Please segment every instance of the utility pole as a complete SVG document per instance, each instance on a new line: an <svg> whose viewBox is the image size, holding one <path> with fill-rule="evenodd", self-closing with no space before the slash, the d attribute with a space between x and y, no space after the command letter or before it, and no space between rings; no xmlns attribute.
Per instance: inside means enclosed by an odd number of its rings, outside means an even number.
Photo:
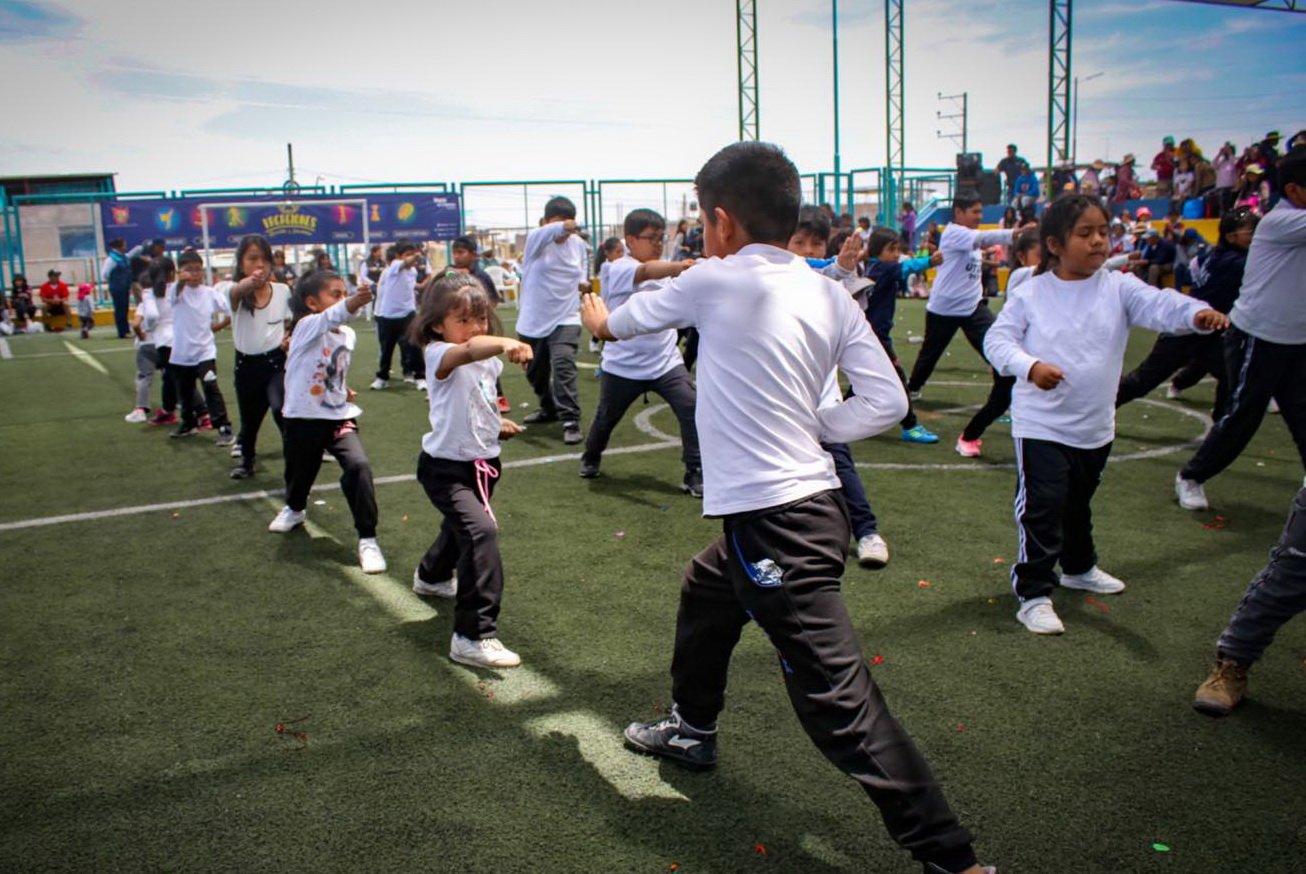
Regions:
<svg viewBox="0 0 1306 874"><path fill-rule="evenodd" d="M1073 80L1072 113L1072 140L1071 163L1078 166L1077 155L1078 129L1079 89L1080 77L1075 76ZM1085 83L1104 75L1103 71L1099 71L1083 78Z"/></svg>
<svg viewBox="0 0 1306 874"><path fill-rule="evenodd" d="M960 111L955 113L945 115L941 112L936 112L936 117L940 120L960 121L960 133L945 133L941 131L936 131L937 137L941 139L946 138L959 142L961 153L968 153L968 91L955 95L943 95L940 91L937 96L939 100L949 100L954 102Z"/></svg>
<svg viewBox="0 0 1306 874"><path fill-rule="evenodd" d="M297 194L300 188L295 178L295 174L293 158L293 144L287 143L288 176L286 181L283 185L283 191L288 194Z"/></svg>
<svg viewBox="0 0 1306 874"><path fill-rule="evenodd" d="M833 171L835 191L834 208L836 214L841 213L841 195L842 183L840 145L839 103L838 29L838 7L837 0L832 0L831 4L832 14L832 46L833 68L833 105L834 139Z"/></svg>

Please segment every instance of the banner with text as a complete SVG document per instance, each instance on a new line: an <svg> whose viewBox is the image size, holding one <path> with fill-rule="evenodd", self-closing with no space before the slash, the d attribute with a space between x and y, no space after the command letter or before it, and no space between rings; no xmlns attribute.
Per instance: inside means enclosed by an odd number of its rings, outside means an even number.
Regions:
<svg viewBox="0 0 1306 874"><path fill-rule="evenodd" d="M110 201L100 203L104 240L123 238L129 248L161 237L169 250L204 246L202 204L241 203L237 206L206 207L209 243L213 249L234 249L244 235L261 234L274 246L364 243L364 215L362 203L322 203L329 200L367 200L367 237L373 243L387 243L404 237L418 241L448 241L459 235L461 227L461 204L457 193L343 195L336 197L227 197Z"/></svg>

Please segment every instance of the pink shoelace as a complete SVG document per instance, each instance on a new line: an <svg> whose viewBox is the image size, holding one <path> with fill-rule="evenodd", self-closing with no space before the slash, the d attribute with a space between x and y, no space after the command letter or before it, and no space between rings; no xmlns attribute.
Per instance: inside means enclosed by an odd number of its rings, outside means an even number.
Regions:
<svg viewBox="0 0 1306 874"><path fill-rule="evenodd" d="M476 474L476 480L478 492L487 512L497 528L498 522L491 505L489 493L489 483L499 477L499 471L483 459L476 459L474 463Z"/></svg>

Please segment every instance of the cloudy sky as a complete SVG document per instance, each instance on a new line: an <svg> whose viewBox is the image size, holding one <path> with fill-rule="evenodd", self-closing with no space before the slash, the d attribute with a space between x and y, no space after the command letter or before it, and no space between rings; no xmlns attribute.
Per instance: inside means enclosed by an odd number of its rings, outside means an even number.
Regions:
<svg viewBox="0 0 1306 874"><path fill-rule="evenodd" d="M300 182L690 177L707 156L737 135L734 3L726 0L468 2L247 0L108 3L85 0L0 0L0 77L7 91L5 123L0 130L0 175L116 171L119 191L279 184L285 179L285 143L294 142ZM1079 158L1117 158L1128 150L1150 159L1163 135L1193 136L1210 151L1227 138L1241 145L1275 127L1289 134L1306 126L1306 15L1220 8L1170 0L1082 0L1075 4L1074 72L1105 74L1081 87ZM1040 161L1046 150L1047 5L1043 0L906 0L908 164L948 166L957 146L937 136L939 111L953 111L935 95L970 91L970 143L992 166L1009 140ZM758 21L762 137L783 144L804 172L831 168L833 147L830 3L826 0L760 0ZM884 163L883 5L842 0L839 33L843 168Z"/></svg>

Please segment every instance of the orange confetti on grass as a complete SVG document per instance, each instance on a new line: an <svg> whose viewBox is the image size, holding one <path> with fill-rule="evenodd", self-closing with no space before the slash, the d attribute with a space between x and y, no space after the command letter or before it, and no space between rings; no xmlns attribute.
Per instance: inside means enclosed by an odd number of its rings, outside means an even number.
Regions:
<svg viewBox="0 0 1306 874"><path fill-rule="evenodd" d="M959 733L964 733L967 727L962 723L958 723L955 730Z"/></svg>
<svg viewBox="0 0 1306 874"><path fill-rule="evenodd" d="M1108 603L1096 600L1090 596L1087 596L1085 600L1087 604L1096 607L1101 613L1109 613L1111 608Z"/></svg>
<svg viewBox="0 0 1306 874"><path fill-rule="evenodd" d="M407 514L403 514L401 518L401 522L405 522L409 521L409 517Z"/></svg>
<svg viewBox="0 0 1306 874"><path fill-rule="evenodd" d="M180 518L181 513L177 512L173 512L172 514L171 512L171 518L176 519Z"/></svg>
<svg viewBox="0 0 1306 874"><path fill-rule="evenodd" d="M884 656L876 654L871 660L870 663L873 667L879 665L885 661Z"/></svg>
<svg viewBox="0 0 1306 874"><path fill-rule="evenodd" d="M759 843L760 844L755 844L753 848L755 852L762 856L767 856L767 850L765 846Z"/></svg>
<svg viewBox="0 0 1306 874"><path fill-rule="evenodd" d="M670 863L668 870L674 872L679 870L679 866L675 863Z"/></svg>
<svg viewBox="0 0 1306 874"><path fill-rule="evenodd" d="M1005 563L1005 559L1001 557L995 557L993 560L993 564L1000 565Z"/></svg>
<svg viewBox="0 0 1306 874"><path fill-rule="evenodd" d="M922 579L917 582L917 587L923 589L932 587L932 584L928 580Z"/></svg>

